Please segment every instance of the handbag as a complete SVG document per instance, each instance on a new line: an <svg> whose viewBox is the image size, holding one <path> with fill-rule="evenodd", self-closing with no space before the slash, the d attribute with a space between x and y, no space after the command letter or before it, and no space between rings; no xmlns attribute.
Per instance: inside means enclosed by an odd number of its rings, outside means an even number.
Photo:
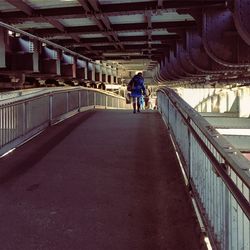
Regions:
<svg viewBox="0 0 250 250"><path fill-rule="evenodd" d="M127 91L132 91L134 87L134 81L132 80L128 83L127 87Z"/></svg>

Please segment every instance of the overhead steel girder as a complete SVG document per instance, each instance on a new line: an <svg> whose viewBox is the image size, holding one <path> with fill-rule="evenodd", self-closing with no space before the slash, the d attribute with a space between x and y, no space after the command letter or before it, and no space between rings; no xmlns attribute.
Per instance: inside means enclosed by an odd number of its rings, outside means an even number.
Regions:
<svg viewBox="0 0 250 250"><path fill-rule="evenodd" d="M181 61L181 52L180 54L181 48L184 50L182 46L179 41L176 46L176 57L173 51L171 52L170 53L170 61L175 71L180 77L180 78L188 80L195 78L200 77L205 77L205 73L208 73L201 70L192 63L190 63L191 60L187 52L184 57L184 52L182 55L182 61L186 60L186 63L183 65L188 65L188 67L183 66L182 62Z"/></svg>
<svg viewBox="0 0 250 250"><path fill-rule="evenodd" d="M174 51L170 51L169 60L170 64L171 63L173 71L180 77L178 78L184 79L188 78L187 74L186 73L179 64L179 62L178 62L176 57ZM177 51L176 52L177 54Z"/></svg>
<svg viewBox="0 0 250 250"><path fill-rule="evenodd" d="M250 4L249 0L234 0L234 4L233 15L236 29L243 40L250 46Z"/></svg>
<svg viewBox="0 0 250 250"><path fill-rule="evenodd" d="M157 67L157 68L155 76L157 80L157 81L162 82L169 80L170 80L170 79L166 77L166 76L162 74L161 69L159 64Z"/></svg>
<svg viewBox="0 0 250 250"><path fill-rule="evenodd" d="M176 52L176 57L179 63L179 64L186 73L187 76L193 77L197 76L198 72L189 62L187 57L187 53L183 46L183 44L179 43L177 43Z"/></svg>
<svg viewBox="0 0 250 250"><path fill-rule="evenodd" d="M212 74L216 74L235 71L235 69L230 68L220 64L213 60L207 53L202 43L202 39L197 30L191 29L193 30L190 30L186 31L186 37L187 51L189 56L189 60L190 62L193 66L195 68L199 71L203 73Z"/></svg>
<svg viewBox="0 0 250 250"><path fill-rule="evenodd" d="M232 13L227 9L206 9L203 14L203 18L202 39L204 47L207 53L212 59L218 63L228 67L250 67L250 46L247 45L235 31L235 28Z"/></svg>
<svg viewBox="0 0 250 250"><path fill-rule="evenodd" d="M160 65L160 69L161 77L165 79L166 80L175 80L179 78L175 76L177 75L173 75L171 72L168 61L168 56L165 56L161 64Z"/></svg>
<svg viewBox="0 0 250 250"><path fill-rule="evenodd" d="M174 70L173 66L170 61L170 56L171 55L165 57L165 68L164 66L165 73L166 71L168 75L174 80L179 80L180 78L180 77L176 71Z"/></svg>
<svg viewBox="0 0 250 250"><path fill-rule="evenodd" d="M170 75L168 71L165 63L165 58L164 58L159 65L158 72L159 72L158 75L160 78L161 79L164 81L173 80L175 80L175 78Z"/></svg>
<svg viewBox="0 0 250 250"><path fill-rule="evenodd" d="M163 77L161 71L160 73L160 68L157 72L156 77L159 82L162 82L172 80L164 76Z"/></svg>
<svg viewBox="0 0 250 250"><path fill-rule="evenodd" d="M90 14L94 13L97 18L105 16L111 16L135 14L141 14L145 13L145 10L149 10L153 12L162 11L167 11L170 9L198 8L210 6L220 6L225 1L221 0L208 0L200 2L196 0L192 0L190 1L186 0L178 1L175 0L163 1L160 9L158 5L158 1L130 2L129 4L125 3L116 3L100 4L97 8L93 9L89 9L87 5L83 4L86 0L81 0L82 7L76 6L68 7L35 9L33 11L27 10L25 12L21 11L3 12L1 14L1 18L3 18L7 21L11 20L18 21L27 20L27 14L32 14L31 18L34 20L42 16L46 17L61 18L76 18L80 17L84 18L89 17ZM8 0L20 6L20 1L12 0ZM93 1L90 0L90 5ZM22 7L23 11L25 9Z"/></svg>

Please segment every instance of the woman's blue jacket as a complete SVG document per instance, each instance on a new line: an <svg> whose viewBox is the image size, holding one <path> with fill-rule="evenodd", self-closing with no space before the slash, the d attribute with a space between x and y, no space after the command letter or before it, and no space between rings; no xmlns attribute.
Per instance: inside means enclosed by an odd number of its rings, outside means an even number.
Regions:
<svg viewBox="0 0 250 250"><path fill-rule="evenodd" d="M134 82L133 87L131 92L131 96L134 97L139 97L143 94L145 94L145 90L144 81L143 77L138 75L136 75L130 80Z"/></svg>

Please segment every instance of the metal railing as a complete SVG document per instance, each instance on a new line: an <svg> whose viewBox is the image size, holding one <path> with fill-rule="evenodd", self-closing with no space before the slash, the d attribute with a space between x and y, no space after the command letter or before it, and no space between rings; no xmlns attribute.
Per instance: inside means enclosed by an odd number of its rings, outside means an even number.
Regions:
<svg viewBox="0 0 250 250"><path fill-rule="evenodd" d="M250 163L240 152L231 145L196 111L192 108L171 89L166 88L158 90L158 106L164 120L168 126L179 156L181 160L188 183L197 204L209 237L214 249L223 249L227 250L240 249L250 249L250 225L249 221L250 217Z"/></svg>
<svg viewBox="0 0 250 250"><path fill-rule="evenodd" d="M67 118L79 112L90 109L97 108L116 108L118 109L129 108L124 98L117 95L100 90L81 87L71 87L65 88L52 88L37 92L32 92L29 94L23 95L0 101L0 156L21 144L28 139L42 131L47 127Z"/></svg>

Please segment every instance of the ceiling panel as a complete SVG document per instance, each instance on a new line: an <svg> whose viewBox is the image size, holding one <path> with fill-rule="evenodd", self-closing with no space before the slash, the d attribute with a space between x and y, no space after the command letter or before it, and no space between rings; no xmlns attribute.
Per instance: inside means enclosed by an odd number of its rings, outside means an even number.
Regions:
<svg viewBox="0 0 250 250"><path fill-rule="evenodd" d="M54 41L59 44L68 48L77 48L81 53L84 56L99 60L109 60L108 55L116 55L118 59L132 59L128 55L134 56L139 55L138 61L147 60L150 62L161 59L164 55L162 49L168 50L168 47L161 48L167 44L168 39L167 35L177 34L170 38L174 45L176 39L181 39L181 34L167 31L168 21L174 29L175 24L183 30L183 25L189 24L196 25L191 16L186 14L179 14L175 11L180 5L185 5L185 1L171 1L171 4L178 7L167 8L165 0L18 0L12 0L13 6L6 1L0 0L0 10L2 13L2 21L46 39ZM157 57L153 57L156 53L153 52L158 52ZM178 30L172 29L178 33ZM201 0L196 1L201 3Z"/></svg>
<svg viewBox="0 0 250 250"><path fill-rule="evenodd" d="M122 37L133 36L145 36L146 34L146 32L144 31L139 31L137 32L117 32L118 36Z"/></svg>
<svg viewBox="0 0 250 250"><path fill-rule="evenodd" d="M78 36L81 38L96 38L105 37L103 34L99 33L96 33L92 34L84 34Z"/></svg>
<svg viewBox="0 0 250 250"><path fill-rule="evenodd" d="M114 16L110 16L108 17L112 25L113 24L122 24L139 23L144 23L145 21L145 16L141 14L136 14L134 15L124 15Z"/></svg>
<svg viewBox="0 0 250 250"><path fill-rule="evenodd" d="M27 29L31 29L35 28L36 29L49 28L53 28L54 26L49 23L45 22L41 23L42 22L37 23L39 22L30 21L29 21L22 23L13 25L14 27L25 30Z"/></svg>
<svg viewBox="0 0 250 250"><path fill-rule="evenodd" d="M87 18L74 18L72 19L58 19L58 21L66 27L85 26L95 25L96 23L93 19Z"/></svg>
<svg viewBox="0 0 250 250"><path fill-rule="evenodd" d="M54 40L65 40L69 39L67 40L72 39L69 35L56 35L58 36L52 36L54 37L50 40L56 39Z"/></svg>
<svg viewBox="0 0 250 250"><path fill-rule="evenodd" d="M15 11L17 10L15 6L12 5L5 1L0 1L0 11L3 12Z"/></svg>
<svg viewBox="0 0 250 250"><path fill-rule="evenodd" d="M153 30L152 33L152 35L168 35L175 34L177 33L173 33L166 31L168 30Z"/></svg>
<svg viewBox="0 0 250 250"><path fill-rule="evenodd" d="M160 11L160 13L156 15L157 14L153 14L151 18L151 21L154 22L168 22L183 21L187 20L191 21L194 20L193 17L187 14L183 14L181 15L175 12L164 12Z"/></svg>
<svg viewBox="0 0 250 250"><path fill-rule="evenodd" d="M76 0L23 0L23 2L24 2L30 6L31 8L38 9L44 9L57 8L66 7L81 6L79 2ZM18 0L16 1L20 1L22 0Z"/></svg>

